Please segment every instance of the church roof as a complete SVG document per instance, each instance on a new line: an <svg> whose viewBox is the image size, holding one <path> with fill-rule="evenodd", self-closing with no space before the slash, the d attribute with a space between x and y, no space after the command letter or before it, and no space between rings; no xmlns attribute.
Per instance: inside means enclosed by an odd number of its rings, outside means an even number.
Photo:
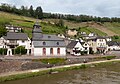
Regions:
<svg viewBox="0 0 120 84"><path fill-rule="evenodd" d="M34 48L35 47L65 47L66 46L64 41L33 41Z"/></svg>
<svg viewBox="0 0 120 84"><path fill-rule="evenodd" d="M45 40L50 41L57 41L55 40L59 41L63 41L63 39L58 37L59 36L54 35L44 34L42 34L42 37L41 36L39 33L37 37L40 37L41 37L41 38L39 38L33 37L33 42L34 40L41 41L47 41Z"/></svg>

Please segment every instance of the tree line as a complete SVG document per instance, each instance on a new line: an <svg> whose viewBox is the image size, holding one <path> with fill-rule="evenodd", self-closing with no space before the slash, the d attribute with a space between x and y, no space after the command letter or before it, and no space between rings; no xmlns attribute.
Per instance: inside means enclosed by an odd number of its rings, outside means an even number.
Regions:
<svg viewBox="0 0 120 84"><path fill-rule="evenodd" d="M15 5L13 6L14 5L5 4L1 4L0 7L0 11L2 11L16 14L25 16L32 17L40 19L44 18L43 17L43 11L41 7L42 6L38 6L34 11L34 9L32 5L28 8L27 6L22 6L19 8L18 9Z"/></svg>
<svg viewBox="0 0 120 84"><path fill-rule="evenodd" d="M80 22L87 22L91 21L98 22L120 22L120 18L114 17L111 18L107 17L100 17L85 15L74 15L66 14L68 15L62 14L57 14L47 13L43 13L43 11L41 7L41 6L36 7L38 8L33 8L32 4L29 8L25 6L21 6L21 8L16 8L16 6L12 6L8 4L1 4L0 7L0 11L2 11L16 14L30 17L39 18L37 19L48 18L59 19L63 19L71 21Z"/></svg>
<svg viewBox="0 0 120 84"><path fill-rule="evenodd" d="M64 19L69 21L82 22L90 22L88 21L101 22L101 23L104 22L120 22L120 18L114 17L111 18L107 17L100 17L85 15L74 15L66 14L68 15L58 14L44 13L44 18L49 18L60 19Z"/></svg>

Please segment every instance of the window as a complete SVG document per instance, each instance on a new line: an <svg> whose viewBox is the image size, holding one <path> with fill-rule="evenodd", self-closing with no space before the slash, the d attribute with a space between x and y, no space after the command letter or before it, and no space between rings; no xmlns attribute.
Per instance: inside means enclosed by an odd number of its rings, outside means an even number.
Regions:
<svg viewBox="0 0 120 84"><path fill-rule="evenodd" d="M87 48L84 49L87 50Z"/></svg>
<svg viewBox="0 0 120 84"><path fill-rule="evenodd" d="M57 54L60 54L60 48L57 48Z"/></svg>
<svg viewBox="0 0 120 84"><path fill-rule="evenodd" d="M50 54L54 55L53 54L53 48L50 48Z"/></svg>
<svg viewBox="0 0 120 84"><path fill-rule="evenodd" d="M57 42L57 45L59 45L59 42Z"/></svg>
<svg viewBox="0 0 120 84"><path fill-rule="evenodd" d="M46 45L46 42L43 42L43 45Z"/></svg>
<svg viewBox="0 0 120 84"><path fill-rule="evenodd" d="M48 36L48 38L51 38L51 36Z"/></svg>
<svg viewBox="0 0 120 84"><path fill-rule="evenodd" d="M23 43L26 41L22 40L22 44Z"/></svg>
<svg viewBox="0 0 120 84"><path fill-rule="evenodd" d="M46 55L46 48L43 48L43 55Z"/></svg>

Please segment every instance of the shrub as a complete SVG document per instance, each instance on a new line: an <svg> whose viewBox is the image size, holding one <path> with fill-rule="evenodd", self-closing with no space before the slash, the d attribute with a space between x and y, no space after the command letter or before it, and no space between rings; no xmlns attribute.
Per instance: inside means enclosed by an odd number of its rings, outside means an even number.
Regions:
<svg viewBox="0 0 120 84"><path fill-rule="evenodd" d="M23 55L27 53L27 49L26 51L25 47L21 46L17 47L15 50L15 54L19 54Z"/></svg>
<svg viewBox="0 0 120 84"><path fill-rule="evenodd" d="M1 48L0 51L0 55L7 55L7 49Z"/></svg>
<svg viewBox="0 0 120 84"><path fill-rule="evenodd" d="M106 59L109 60L113 59L117 56L106 56Z"/></svg>

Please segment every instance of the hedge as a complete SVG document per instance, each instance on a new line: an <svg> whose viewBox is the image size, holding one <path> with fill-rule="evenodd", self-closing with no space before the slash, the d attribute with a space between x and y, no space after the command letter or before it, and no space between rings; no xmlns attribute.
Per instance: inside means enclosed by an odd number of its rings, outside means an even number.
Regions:
<svg viewBox="0 0 120 84"><path fill-rule="evenodd" d="M7 55L7 49L1 48L0 49L0 55Z"/></svg>

